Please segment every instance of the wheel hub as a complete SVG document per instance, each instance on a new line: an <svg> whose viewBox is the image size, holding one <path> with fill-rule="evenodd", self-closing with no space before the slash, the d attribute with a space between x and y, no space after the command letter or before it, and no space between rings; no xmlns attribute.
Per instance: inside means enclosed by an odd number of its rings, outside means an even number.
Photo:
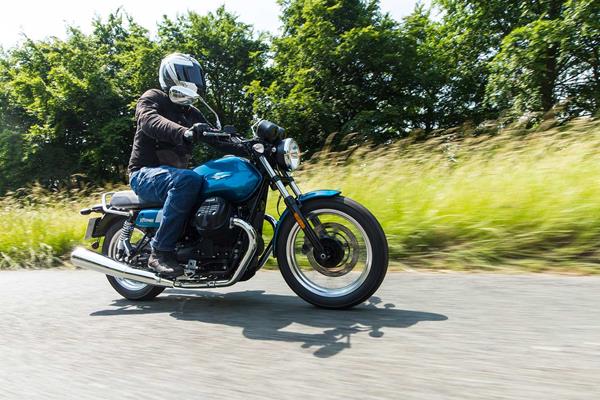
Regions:
<svg viewBox="0 0 600 400"><path fill-rule="evenodd" d="M328 269L333 268L339 265L344 258L345 252L343 246L339 241L334 238L328 237L319 239L323 247L325 258L321 257L316 257L317 263L322 266Z"/></svg>
<svg viewBox="0 0 600 400"><path fill-rule="evenodd" d="M323 249L323 253L319 253L312 248L306 241L302 250L309 260L312 267L320 273L328 277L339 277L347 274L352 271L357 263L359 251L356 244L356 239L352 232L342 225L335 223L325 223L321 225L323 235L319 238Z"/></svg>

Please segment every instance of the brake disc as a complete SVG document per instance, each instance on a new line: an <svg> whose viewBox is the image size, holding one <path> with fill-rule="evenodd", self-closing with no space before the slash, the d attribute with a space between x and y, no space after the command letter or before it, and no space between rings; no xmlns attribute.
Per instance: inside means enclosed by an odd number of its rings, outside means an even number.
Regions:
<svg viewBox="0 0 600 400"><path fill-rule="evenodd" d="M341 224L334 222L329 222L321 224L322 243L329 257L323 261L318 261L314 255L314 251L310 251L306 253L307 258L310 264L315 270L324 275L330 277L337 277L345 275L353 270L358 261L359 255L359 245L355 235L348 228ZM306 238L304 247L309 246Z"/></svg>

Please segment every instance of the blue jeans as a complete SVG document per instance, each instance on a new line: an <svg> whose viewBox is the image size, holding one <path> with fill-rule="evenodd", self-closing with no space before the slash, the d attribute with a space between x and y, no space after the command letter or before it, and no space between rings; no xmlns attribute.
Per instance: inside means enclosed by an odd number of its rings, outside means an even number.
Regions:
<svg viewBox="0 0 600 400"><path fill-rule="evenodd" d="M196 205L204 182L204 177L195 173L191 170L174 168L169 166L162 166L158 167L144 167L130 175L130 186L141 200L148 202L164 203L162 222L151 242L152 249L162 251L174 251L177 240L182 232L186 222Z"/></svg>

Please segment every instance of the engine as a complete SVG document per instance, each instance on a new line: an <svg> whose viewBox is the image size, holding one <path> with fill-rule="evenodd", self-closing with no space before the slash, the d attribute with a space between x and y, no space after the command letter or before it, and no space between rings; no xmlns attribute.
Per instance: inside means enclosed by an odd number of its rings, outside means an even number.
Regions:
<svg viewBox="0 0 600 400"><path fill-rule="evenodd" d="M234 258L240 254L241 246L235 242L239 240L239 231L230 228L230 221L233 215L233 207L225 199L218 197L210 197L203 202L193 216L187 235L190 239L186 245L178 249L177 254L178 261L186 264L186 273L190 276L197 273L216 277L228 274Z"/></svg>
<svg viewBox="0 0 600 400"><path fill-rule="evenodd" d="M177 249L177 257L179 262L186 265L185 271L188 277L207 279L221 279L229 276L246 250L248 245L246 237L239 228L234 228L230 225L234 212L241 213L242 219L247 211L243 208L236 208L228 201L220 197L210 197L203 201L193 216L186 232L187 239L185 245ZM257 253L261 255L264 245L260 232L258 236ZM254 258L253 263L257 262L258 257ZM252 263L249 270L253 270Z"/></svg>
<svg viewBox="0 0 600 400"><path fill-rule="evenodd" d="M199 234L204 236L209 235L212 237L219 236L229 229L230 220L232 213L232 207L225 199L218 197L212 197L207 199L201 204L194 217L194 224Z"/></svg>

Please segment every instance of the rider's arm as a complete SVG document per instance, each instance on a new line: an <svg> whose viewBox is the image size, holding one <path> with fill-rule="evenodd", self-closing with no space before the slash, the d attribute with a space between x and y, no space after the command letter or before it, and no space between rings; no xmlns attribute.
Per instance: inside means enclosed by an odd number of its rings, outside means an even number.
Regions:
<svg viewBox="0 0 600 400"><path fill-rule="evenodd" d="M183 143L183 136L187 128L168 119L159 114L159 100L154 98L152 91L147 91L139 100L136 109L136 119L143 133L155 140L166 142L178 145Z"/></svg>

